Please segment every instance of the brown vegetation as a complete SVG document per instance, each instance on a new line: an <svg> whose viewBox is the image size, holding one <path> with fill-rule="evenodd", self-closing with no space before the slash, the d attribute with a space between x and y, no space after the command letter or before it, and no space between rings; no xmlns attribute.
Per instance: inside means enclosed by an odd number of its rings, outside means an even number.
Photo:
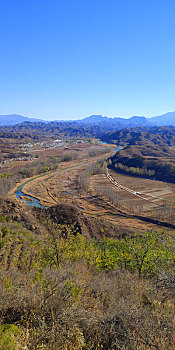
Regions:
<svg viewBox="0 0 175 350"><path fill-rule="evenodd" d="M8 222L1 216L1 246L0 250L1 272L0 286L1 291L0 306L0 349L12 350L21 349L76 350L102 349L149 350L174 350L174 316L173 283L171 283L171 274L165 264L163 270L156 268L156 274L152 265L152 261L147 254L147 243L155 252L154 235L148 233L147 240L140 240L139 236L133 239L139 240L139 252L132 243L132 237L128 241L130 249L135 249L135 254L145 252L147 259L141 257L141 266L149 261L150 276L146 278L138 274L137 264L131 265L136 261L133 253L130 263L127 257L127 251L121 256L112 246L116 244L120 246L120 240L114 241L89 241L79 234L75 223L68 226L56 224L55 219L47 216L44 225L48 225L49 231L37 235L16 224L9 217ZM125 239L121 239L121 243L125 245ZM117 263L120 255L121 262ZM155 240L159 236L155 235Z"/></svg>

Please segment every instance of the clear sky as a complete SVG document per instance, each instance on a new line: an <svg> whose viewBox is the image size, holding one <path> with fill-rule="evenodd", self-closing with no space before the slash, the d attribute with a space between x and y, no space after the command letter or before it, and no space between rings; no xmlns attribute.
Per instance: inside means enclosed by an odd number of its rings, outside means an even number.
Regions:
<svg viewBox="0 0 175 350"><path fill-rule="evenodd" d="M47 119L75 119L88 116L92 114L100 114L114 117L118 116L127 117L134 115L154 116L175 110L175 0L0 0L0 114L10 114L14 113L26 116Z"/></svg>

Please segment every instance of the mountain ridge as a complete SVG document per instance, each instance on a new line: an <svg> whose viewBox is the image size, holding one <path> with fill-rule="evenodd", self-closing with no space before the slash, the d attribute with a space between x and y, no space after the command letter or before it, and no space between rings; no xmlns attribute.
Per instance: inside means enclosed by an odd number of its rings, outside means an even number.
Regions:
<svg viewBox="0 0 175 350"><path fill-rule="evenodd" d="M26 117L16 114L4 115L0 115L0 126L11 126L26 122L41 123L54 123L52 122L61 123L68 122L73 124L74 123L81 125L99 125L99 124L111 127L124 128L128 127L147 126L167 126L171 125L175 126L175 111L173 112L169 112L162 115L147 118L143 116L133 116L129 118L115 117L114 118L100 115L93 115L81 119L73 120L56 120L50 121L37 118Z"/></svg>
<svg viewBox="0 0 175 350"><path fill-rule="evenodd" d="M150 120L152 124L156 125L157 126L162 126L171 125L175 126L175 111L173 112L168 112L165 114L149 118L147 118L148 122Z"/></svg>

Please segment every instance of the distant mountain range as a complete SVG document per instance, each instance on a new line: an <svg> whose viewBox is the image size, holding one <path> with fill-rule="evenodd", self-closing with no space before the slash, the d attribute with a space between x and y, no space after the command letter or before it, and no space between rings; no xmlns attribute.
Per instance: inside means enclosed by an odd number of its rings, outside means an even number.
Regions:
<svg viewBox="0 0 175 350"><path fill-rule="evenodd" d="M167 126L171 125L175 126L175 112L168 112L166 114L149 118L145 118L144 116L134 116L128 119L122 118L116 117L118 118L110 118L105 116L97 115L93 115L91 116L77 121L81 124L104 124L108 123L112 126L116 125L119 126L129 127L144 126Z"/></svg>
<svg viewBox="0 0 175 350"><path fill-rule="evenodd" d="M121 129L131 127L156 126L166 126L171 125L175 126L175 112L168 112L166 114L149 118L142 117L138 116L134 116L128 119L122 118L116 117L118 118L112 118L100 115L92 115L86 118L80 120L70 121L68 122L73 124L76 123L80 125L94 125L92 126L98 125L103 126L107 129L114 128ZM11 115L0 115L0 126L9 126L16 125L21 123L28 122L51 123L50 121L46 121L41 119L25 117L20 115L13 114ZM65 121L54 121L58 123L62 123Z"/></svg>
<svg viewBox="0 0 175 350"><path fill-rule="evenodd" d="M112 118L104 116L104 117L100 115L92 115L92 116L76 121L80 124L86 125L90 124L97 125L97 124L104 125L106 128L108 124L110 128L111 127L123 128L132 127L148 125L148 122L146 118L144 117L140 117L134 116L128 119L122 118L116 117L118 118Z"/></svg>

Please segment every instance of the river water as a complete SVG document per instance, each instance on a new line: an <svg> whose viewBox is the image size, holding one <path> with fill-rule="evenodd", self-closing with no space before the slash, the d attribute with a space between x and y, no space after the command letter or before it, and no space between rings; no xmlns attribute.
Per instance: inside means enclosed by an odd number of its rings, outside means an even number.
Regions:
<svg viewBox="0 0 175 350"><path fill-rule="evenodd" d="M44 206L41 205L38 199L34 197L29 195L25 195L22 191L22 189L27 182L25 182L25 183L19 186L15 192L17 198L21 200L25 200L25 204L26 202L27 206L31 206L43 208Z"/></svg>

